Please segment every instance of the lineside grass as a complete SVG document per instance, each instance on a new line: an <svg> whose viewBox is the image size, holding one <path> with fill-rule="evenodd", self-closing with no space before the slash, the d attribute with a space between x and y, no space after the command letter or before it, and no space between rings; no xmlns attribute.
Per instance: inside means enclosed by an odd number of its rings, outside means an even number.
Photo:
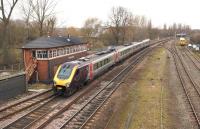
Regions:
<svg viewBox="0 0 200 129"><path fill-rule="evenodd" d="M165 72L166 74L167 62L167 54L163 48L158 48L149 56L141 70L139 70L143 72L139 72L138 78L139 79L126 82L125 80L125 85L129 85L129 88L127 90L127 94L123 96L125 99L121 104L120 108L116 111L114 113L107 127L109 129L117 129L115 128L122 129L156 129L165 128L166 124L169 120L168 121L169 118L167 114L166 107L165 109L167 102L164 100L167 98L168 92L165 88L166 84L165 79L166 79ZM129 76L135 76L132 72ZM162 102L161 99L161 95L162 97Z"/></svg>

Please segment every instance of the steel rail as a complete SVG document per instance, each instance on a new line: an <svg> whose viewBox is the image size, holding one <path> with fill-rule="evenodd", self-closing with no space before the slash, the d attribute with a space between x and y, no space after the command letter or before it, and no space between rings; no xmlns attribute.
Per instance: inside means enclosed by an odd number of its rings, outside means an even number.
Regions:
<svg viewBox="0 0 200 129"><path fill-rule="evenodd" d="M101 93L103 93L101 92L105 90L105 88L106 88L112 83L116 80L115 79L122 75L128 68L129 70L134 63L136 65L142 57L144 57L148 50L145 51L145 52L139 55L138 56L136 60L135 60L129 65L124 69L114 78L101 90L94 96L88 101L87 102L85 105L72 116L60 127L63 128L76 116L82 111L84 110L86 106L87 106ZM114 88L112 92L110 92L108 96L105 98L104 99L102 103L101 101L101 103L93 112L86 120L79 128L83 128L86 124L93 116L106 101L118 87L120 83L118 83L115 88ZM125 75L122 77L123 78ZM163 43L162 41L161 43ZM127 72L129 72L128 70ZM155 45L154 46L155 48Z"/></svg>
<svg viewBox="0 0 200 129"><path fill-rule="evenodd" d="M198 115L193 104L186 87L185 86L185 82L179 68L178 67L178 61L175 59L179 58L177 59L181 61L180 62L182 61L181 60L179 56L175 51L175 50L167 48L165 48L169 50L168 51L172 54L174 61L177 73L178 73L178 77L180 81L180 82L185 94L190 106L190 107L192 111L192 113L197 123L198 128L200 128L200 121L198 117ZM182 66L183 68L184 66L182 64L182 62L181 64Z"/></svg>
<svg viewBox="0 0 200 129"><path fill-rule="evenodd" d="M9 117L14 115L27 109L31 107L35 106L40 103L42 103L42 101L44 101L48 99L51 95L49 95L45 96L45 97L40 99L36 101L31 102L33 103L28 103L31 99L30 99L19 104L14 105L7 108L2 111L2 112L5 111L6 112L5 115L4 115L0 117L0 121L1 121L8 118ZM18 106L22 104L24 105L25 104L27 103L29 104L27 106L20 108L16 110L13 110L13 108ZM47 94L48 92L41 94L38 96L37 97ZM12 110L11 111L7 113L8 110ZM36 98L31 98L34 99Z"/></svg>
<svg viewBox="0 0 200 129"><path fill-rule="evenodd" d="M3 129L17 128L19 128L16 126L21 126L19 127L20 129L24 129L30 124L32 124L38 116L39 118L43 116L41 115L44 115L50 112L51 111L46 111L44 110L43 114L36 113L40 110L40 109L44 107L55 99L57 96L53 95L49 97L47 101L46 99L46 102L44 102L38 107L37 107L31 111L27 114L26 114L13 122L9 124L5 127ZM23 123L24 121L27 122L28 120L28 125L27 123L25 124ZM37 114L38 115L33 115L33 114Z"/></svg>
<svg viewBox="0 0 200 129"><path fill-rule="evenodd" d="M66 106L60 110L55 114L52 116L46 121L37 128L38 129L46 128L44 127L46 126L51 122L58 116L68 109L69 109L72 104L79 100L82 96L86 94L89 90L80 95L70 103ZM151 46L155 44L160 44L167 41L169 39L165 40L161 40L156 42L152 44L151 45ZM137 54L139 54L141 51L140 52L133 56L137 56Z"/></svg>
<svg viewBox="0 0 200 129"><path fill-rule="evenodd" d="M45 91L41 93L39 93L28 98L13 104L7 106L0 109L0 113L8 109L23 103L30 100L35 98L36 97L43 95L53 90L51 89L46 91Z"/></svg>
<svg viewBox="0 0 200 129"><path fill-rule="evenodd" d="M200 68L197 64L188 53L184 50L185 51L185 55L191 60L194 65L196 69L200 71Z"/></svg>
<svg viewBox="0 0 200 129"><path fill-rule="evenodd" d="M98 107L87 119L81 126L79 129L83 129L86 125L92 118L97 112L104 104L111 96L119 87L121 83L122 83L124 78L127 76L130 71L132 71L131 68L131 67L134 68L139 64L137 63L141 63L139 62L144 58L144 54L143 57L142 57L137 60L136 61L135 63L130 65L131 66L126 69L131 70L126 73L124 74L126 74L123 78L122 76L121 82L116 85L116 86L105 99Z"/></svg>

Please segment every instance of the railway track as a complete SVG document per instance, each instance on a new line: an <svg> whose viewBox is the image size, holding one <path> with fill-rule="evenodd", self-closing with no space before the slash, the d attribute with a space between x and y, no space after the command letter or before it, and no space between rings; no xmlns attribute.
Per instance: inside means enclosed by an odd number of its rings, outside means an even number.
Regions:
<svg viewBox="0 0 200 129"><path fill-rule="evenodd" d="M190 53L191 51L185 48L185 47L183 48L177 48L177 50L181 51L179 52L181 56L182 55L184 59L184 62L186 63L184 63L188 70L188 75L189 73L191 77L194 81L195 79L196 86L199 92L200 92L200 84L199 86L200 82L198 78L199 73L200 75L200 63L198 58L195 58L195 54L194 56L193 53Z"/></svg>
<svg viewBox="0 0 200 129"><path fill-rule="evenodd" d="M180 54L177 49L175 45L174 48L168 49L171 52L174 59L175 66L178 74L178 77L181 83L181 85L185 94L191 109L191 111L194 117L196 123L195 127L196 125L198 129L200 128L200 93L198 89L198 86L192 78L190 73L186 67L181 55Z"/></svg>
<svg viewBox="0 0 200 129"><path fill-rule="evenodd" d="M185 48L183 49L188 58L190 59L196 68L196 69L200 71L200 59L195 55L193 55L195 54L188 49L189 48Z"/></svg>
<svg viewBox="0 0 200 129"><path fill-rule="evenodd" d="M77 102L78 104L80 100L81 102L81 98L85 98L83 96L86 94L83 94L79 96L73 101L72 102L61 109L59 109L61 110L52 116L50 116L52 117L43 123L43 124L38 127L38 129L41 129L47 127L49 123L50 123L57 118L62 117L63 112L69 111L67 112L69 112L72 107L72 111L73 109L73 104L74 106ZM114 70L112 75L115 75L119 73L119 71L121 71L125 68L122 66L121 65L118 69ZM97 94L99 93L100 95L100 93L104 88L105 90L105 87L97 90L96 88L97 93L96 91L96 95ZM113 78L111 78L109 75L109 77L104 79L104 81L107 81L112 79L113 80ZM88 96L85 100L82 101L89 101L88 97L89 98ZM93 92L90 96L90 97L93 96L94 96L94 90ZM61 128L62 125L59 125L61 126L57 128ZM91 92L90 90L89 92ZM110 82L111 84L111 81Z"/></svg>
<svg viewBox="0 0 200 129"><path fill-rule="evenodd" d="M49 97L49 98L42 102L42 104L38 107L31 111L27 114L23 116L15 121L11 123L2 129L24 129L29 128L32 124L36 123L34 122L41 118L45 115L49 113L53 108L54 107L50 107L56 102L56 97L58 96L53 95Z"/></svg>
<svg viewBox="0 0 200 129"><path fill-rule="evenodd" d="M95 114L103 105L105 102L113 93L120 85L121 84L123 79L133 67L141 61L142 57L144 57L145 54L143 54L138 57L136 61L133 62L128 66L124 69L114 78L104 87L95 95L91 98L89 99L87 103L86 103L73 115L60 127L61 129L66 128L78 128L80 129L84 127L87 123Z"/></svg>
<svg viewBox="0 0 200 129"><path fill-rule="evenodd" d="M4 107L0 109L0 121L4 120L14 115L27 109L36 105L49 98L52 94L51 91L53 90L47 90L47 91L37 94L28 98L15 103L8 106Z"/></svg>
<svg viewBox="0 0 200 129"><path fill-rule="evenodd" d="M31 97L31 98L12 105L9 107L6 108L9 109L13 109L11 108L18 105L28 105L30 106L25 106L25 108L22 108L16 112L13 111L13 115L30 107L37 104L37 103L41 103L41 105L36 108L23 116L17 120L4 127L4 129L8 129L13 128L22 129L31 128L35 123L44 118L53 110L55 109L59 109L59 111L53 115L46 121L37 128L43 128L47 126L50 122L61 114L65 111L69 109L71 105L78 101L82 96L86 94L86 92L78 96L67 105L61 108L62 107L58 106L50 107L57 101L57 97L53 95L42 99L34 98L39 101L34 102L31 101L34 97ZM95 113L94 111L97 111L109 97L117 88L121 82L119 80L121 79L119 79L125 71L129 71L127 66L126 70L123 70L121 74L110 82L109 87L106 88L106 87L98 92L97 96L101 95L101 97L97 97L96 100L92 100L91 98L91 102L94 102L96 106L92 108L91 106L93 105L92 103L88 103L80 112L80 113L85 110L86 107L88 108L91 110L90 117L86 117L88 118L84 125L89 121L89 120ZM63 123L64 127L68 125ZM139 60L139 57L135 56L137 57L136 60ZM162 41L159 43L165 42L167 41ZM36 96L35 97L39 97L40 95ZM141 53L143 52L139 52L138 54ZM91 109L94 109L93 112ZM89 91L88 89L87 93ZM88 106L89 105L90 105L89 108ZM6 111L5 108L4 111ZM129 68L131 67L130 65ZM77 115L79 114L78 112Z"/></svg>
<svg viewBox="0 0 200 129"><path fill-rule="evenodd" d="M149 51L153 49L154 48L151 48L142 53L139 54L136 59L127 66L116 76L106 85L99 91L94 95L88 99L86 101L81 107L77 109L74 106L71 110L72 110L67 116L65 113L66 118L65 116L64 121L60 122L57 122L55 123L59 123L57 127L54 128L82 128L86 126L87 124L101 107L103 106L106 101L113 93L119 86L121 84L122 78L124 78L131 69L136 66ZM47 127L48 128L47 124L51 122L47 122L38 128L41 128L39 129ZM75 103L74 103L75 105L77 104ZM69 108L67 109L70 110ZM70 114L72 113L73 115ZM56 118L55 116L54 118Z"/></svg>

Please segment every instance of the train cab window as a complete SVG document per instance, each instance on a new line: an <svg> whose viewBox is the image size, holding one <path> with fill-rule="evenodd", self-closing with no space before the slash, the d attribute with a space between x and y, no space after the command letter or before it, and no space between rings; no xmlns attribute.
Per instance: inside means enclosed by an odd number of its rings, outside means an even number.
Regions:
<svg viewBox="0 0 200 129"><path fill-rule="evenodd" d="M58 74L58 78L63 79L68 79L70 77L73 67L73 66L69 64L64 64L66 65L61 66L61 68Z"/></svg>

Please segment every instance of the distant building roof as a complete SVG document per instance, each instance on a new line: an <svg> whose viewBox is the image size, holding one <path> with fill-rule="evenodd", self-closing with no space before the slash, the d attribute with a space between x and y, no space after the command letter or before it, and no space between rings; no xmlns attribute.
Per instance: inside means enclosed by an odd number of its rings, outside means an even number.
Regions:
<svg viewBox="0 0 200 129"><path fill-rule="evenodd" d="M29 42L22 47L23 48L52 48L65 46L70 45L82 44L84 43L81 38L70 36L69 37L67 36L62 37L64 36L60 37L42 37L35 40Z"/></svg>

